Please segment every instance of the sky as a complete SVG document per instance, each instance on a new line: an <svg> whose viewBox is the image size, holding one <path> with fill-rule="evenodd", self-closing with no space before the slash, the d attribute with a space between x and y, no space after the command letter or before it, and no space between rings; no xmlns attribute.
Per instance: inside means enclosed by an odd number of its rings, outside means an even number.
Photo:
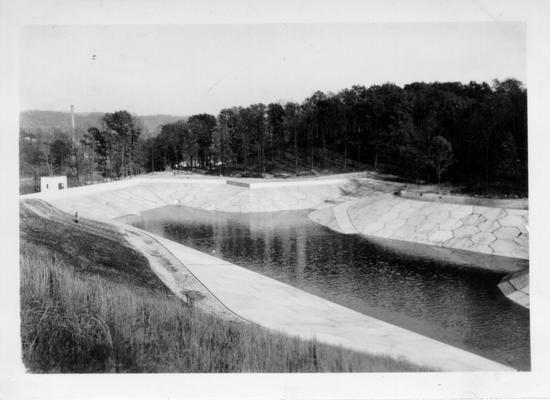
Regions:
<svg viewBox="0 0 550 400"><path fill-rule="evenodd" d="M204 112L216 114L225 107L262 103L294 101L300 102L317 90L336 92L356 84L368 86L390 82L400 85L413 82L456 81L463 82L513 78L526 82L525 26L520 23L436 23L319 24L195 25L27 26L21 31L19 81L20 110L45 110L68 111L73 103L77 112L110 112L122 109L141 115L150 114L190 115Z"/></svg>

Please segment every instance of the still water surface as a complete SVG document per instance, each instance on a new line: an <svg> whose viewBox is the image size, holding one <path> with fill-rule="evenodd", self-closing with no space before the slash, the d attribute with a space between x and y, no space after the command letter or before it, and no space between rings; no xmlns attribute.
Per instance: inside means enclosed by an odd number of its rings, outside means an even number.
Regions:
<svg viewBox="0 0 550 400"><path fill-rule="evenodd" d="M524 370L530 369L529 322L529 311L512 302L502 295L497 286L502 274L471 268L460 267L440 260L423 259L396 252L357 236L338 234L307 219L308 211L244 214L210 212L183 207L170 206L146 212L138 217L128 217L126 221L138 227L226 260L363 313L473 352L502 363Z"/></svg>

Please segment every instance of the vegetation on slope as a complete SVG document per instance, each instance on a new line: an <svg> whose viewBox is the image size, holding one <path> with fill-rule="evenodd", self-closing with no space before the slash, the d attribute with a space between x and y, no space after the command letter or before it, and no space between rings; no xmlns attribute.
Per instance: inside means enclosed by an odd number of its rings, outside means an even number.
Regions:
<svg viewBox="0 0 550 400"><path fill-rule="evenodd" d="M32 372L295 372L412 371L426 370L404 361L397 361L388 357L372 356L312 341L306 341L271 332L253 325L226 321L193 309L174 297L144 288L110 281L98 275L84 275L43 249L24 241L21 251L21 323L23 358L26 365Z"/></svg>
<svg viewBox="0 0 550 400"><path fill-rule="evenodd" d="M310 372L323 371L340 372L363 371L421 371L425 369L404 361L381 356L373 356L319 343L282 335L248 323L228 321L202 312L183 302L171 293L151 270L145 258L139 253L125 246L122 238L114 230L87 220L75 225L68 215L38 201L30 201L31 207L21 203L21 327L23 360L29 370L35 372Z"/></svg>
<svg viewBox="0 0 550 400"><path fill-rule="evenodd" d="M35 245L39 249L44 249L45 253L63 261L71 266L84 275L99 275L111 281L148 289L167 294L171 293L157 276L149 267L148 262L144 256L135 250L124 245L122 236L106 225L83 219L80 224L74 224L71 216L58 210L41 200L25 200L20 205L20 235L22 240ZM27 204L49 216L49 218L39 215L34 211ZM89 232L95 225L96 233Z"/></svg>

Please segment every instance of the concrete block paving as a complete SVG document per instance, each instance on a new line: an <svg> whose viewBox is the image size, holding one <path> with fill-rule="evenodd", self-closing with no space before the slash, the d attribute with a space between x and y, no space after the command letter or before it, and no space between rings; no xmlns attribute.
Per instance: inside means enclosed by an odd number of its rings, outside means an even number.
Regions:
<svg viewBox="0 0 550 400"><path fill-rule="evenodd" d="M428 236L428 241L433 243L440 244L453 238L453 233L449 230L437 230Z"/></svg>
<svg viewBox="0 0 550 400"><path fill-rule="evenodd" d="M473 213L473 207L471 206L460 206L455 209L451 211L451 216L454 217L459 218L463 218Z"/></svg>
<svg viewBox="0 0 550 400"><path fill-rule="evenodd" d="M520 235L520 233L519 229L515 227L510 227L504 226L497 229L492 233L499 239L513 240L514 239Z"/></svg>
<svg viewBox="0 0 550 400"><path fill-rule="evenodd" d="M521 216L517 215L507 215L499 220L500 224L503 226L512 226L517 227L525 223L525 221Z"/></svg>
<svg viewBox="0 0 550 400"><path fill-rule="evenodd" d="M395 218L397 219L392 219L391 221L386 223L386 228L392 229L393 230L399 228L407 223L405 219Z"/></svg>
<svg viewBox="0 0 550 400"><path fill-rule="evenodd" d="M416 227L425 223L427 223L427 221L426 216L422 215L417 215L415 212L415 215L410 217L411 218L407 219L407 225L409 226Z"/></svg>
<svg viewBox="0 0 550 400"><path fill-rule="evenodd" d="M472 242L477 245L488 245L495 241L496 241L496 236L491 233L485 232L480 232L476 234L474 234L471 238Z"/></svg>
<svg viewBox="0 0 550 400"><path fill-rule="evenodd" d="M448 230L452 230L453 231L457 229L463 225L463 224L462 220L455 218L450 218L439 224L440 229Z"/></svg>
<svg viewBox="0 0 550 400"><path fill-rule="evenodd" d="M433 214L429 214L428 216L428 220L429 222L438 223L445 221L450 218L450 216L448 212L438 212L440 213Z"/></svg>
<svg viewBox="0 0 550 400"><path fill-rule="evenodd" d="M405 199L391 195L368 201L364 199L353 201L347 206L348 217L356 228L357 233L392 239L404 240L484 253L520 258L528 258L527 210L508 210L490 207L440 203ZM340 219L337 214L336 220Z"/></svg>

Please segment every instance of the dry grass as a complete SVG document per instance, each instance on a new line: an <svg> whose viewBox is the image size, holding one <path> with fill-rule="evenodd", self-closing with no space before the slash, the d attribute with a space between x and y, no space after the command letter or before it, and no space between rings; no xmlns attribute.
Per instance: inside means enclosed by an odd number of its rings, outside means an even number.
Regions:
<svg viewBox="0 0 550 400"><path fill-rule="evenodd" d="M23 241L21 252L21 302L23 359L31 372L286 372L423 371L427 370L406 362L386 357L372 356L310 341L306 341L275 333L252 325L225 321L190 308L174 297L144 288L110 281L103 276L84 274L52 256L51 251Z"/></svg>

